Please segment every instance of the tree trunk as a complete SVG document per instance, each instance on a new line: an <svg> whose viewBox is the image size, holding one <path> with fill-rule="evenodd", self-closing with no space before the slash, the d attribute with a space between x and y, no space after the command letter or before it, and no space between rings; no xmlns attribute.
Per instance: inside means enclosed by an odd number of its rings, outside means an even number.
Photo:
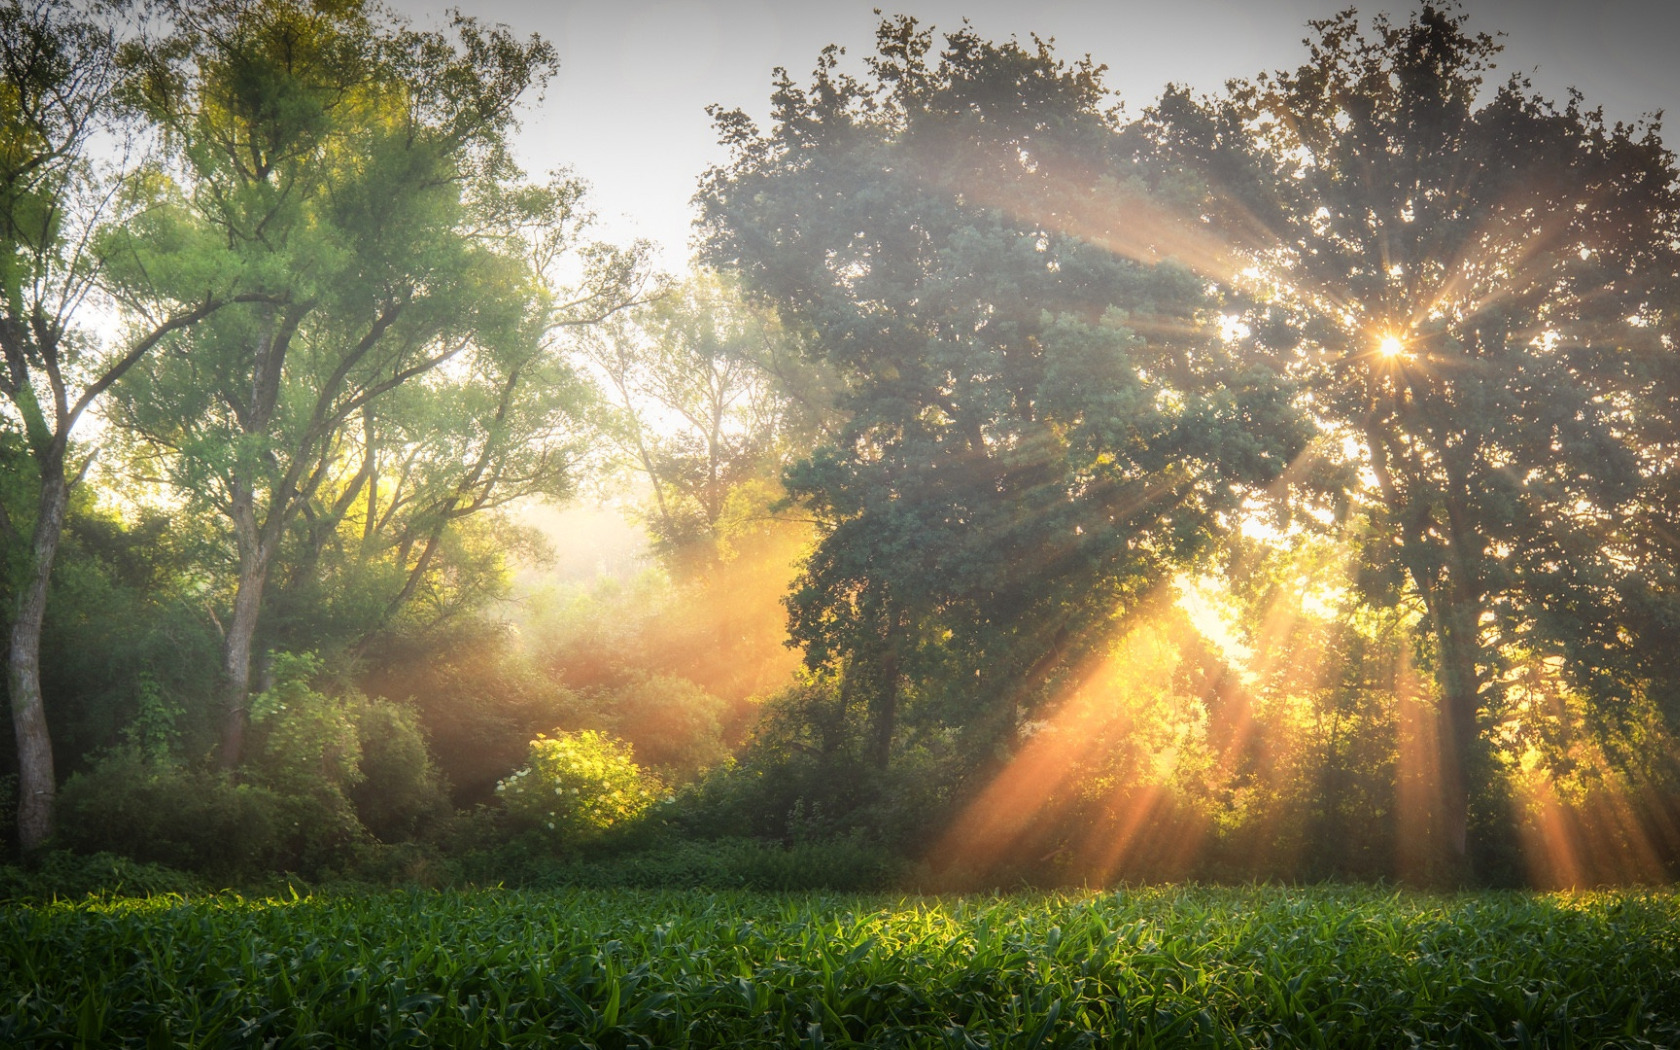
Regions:
<svg viewBox="0 0 1680 1050"><path fill-rule="evenodd" d="M1467 882L1474 874L1468 839L1470 804L1474 778L1474 754L1478 745L1477 718L1478 697L1473 609L1454 603L1434 610L1441 675L1441 700L1438 716L1441 762L1443 825L1450 860L1457 878Z"/></svg>
<svg viewBox="0 0 1680 1050"><path fill-rule="evenodd" d="M8 652L7 683L19 760L18 834L20 847L25 854L34 851L52 834L52 809L56 785L52 749L42 696L39 665L40 643L51 574L67 510L68 486L61 463L43 465L38 511L33 533L29 571L17 599Z"/></svg>
<svg viewBox="0 0 1680 1050"><path fill-rule="evenodd" d="M891 744L895 732L899 674L896 642L890 640L880 662L880 679L874 698L869 741L869 760L876 769L886 769L889 763Z"/></svg>
<svg viewBox="0 0 1680 1050"><path fill-rule="evenodd" d="M222 639L222 681L218 687L218 700L222 709L222 744L217 754L217 762L224 769L237 769L245 750L245 725L249 720L250 698L250 650L257 634L257 618L262 610L262 589L270 576L267 561L259 550L248 555L243 550L239 566L239 589L234 594L234 615L227 620L227 632Z"/></svg>

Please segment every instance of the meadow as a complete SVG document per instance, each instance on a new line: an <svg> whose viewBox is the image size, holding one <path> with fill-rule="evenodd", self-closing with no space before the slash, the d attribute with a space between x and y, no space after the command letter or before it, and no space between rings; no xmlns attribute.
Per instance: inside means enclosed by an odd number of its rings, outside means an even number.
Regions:
<svg viewBox="0 0 1680 1050"><path fill-rule="evenodd" d="M0 1045L17 1048L74 1046L317 1047L342 1046L898 1046L913 1047L1244 1046L1671 1046L1680 1043L1680 895L1670 890L1542 895L1504 892L1433 895L1370 888L1167 887L1099 892L908 898L623 890L404 892L359 896L90 898L0 910Z"/></svg>

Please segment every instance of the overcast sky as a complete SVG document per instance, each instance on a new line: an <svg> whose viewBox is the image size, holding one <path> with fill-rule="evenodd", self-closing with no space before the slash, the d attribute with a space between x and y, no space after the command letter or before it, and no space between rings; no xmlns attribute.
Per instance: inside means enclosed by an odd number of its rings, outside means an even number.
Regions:
<svg viewBox="0 0 1680 1050"><path fill-rule="evenodd" d="M1106 80L1134 113L1150 103L1169 80L1212 92L1227 79L1300 64L1307 21L1348 6L1348 0L1036 0L924 0L902 3L873 0L774 3L757 0L630 0L577 2L529 0L476 0L469 2L390 1L418 25L439 24L448 6L546 38L558 47L562 67L543 100L526 111L519 146L521 159L533 173L566 164L589 181L604 234L614 239L647 237L659 243L664 266L680 269L688 257L692 197L701 171L723 158L704 108L713 102L765 117L773 67L784 66L803 80L824 44L837 43L857 62L872 50L876 6L889 13L904 12L938 28L956 28L965 16L988 38L1051 36L1063 57L1087 55L1109 67ZM1680 0L1467 0L1472 30L1504 33L1501 70L1529 72L1541 93L1560 100L1572 85L1614 119L1631 120L1660 109L1680 117ZM1384 1L1358 6L1365 17L1384 9L1403 21L1415 7Z"/></svg>

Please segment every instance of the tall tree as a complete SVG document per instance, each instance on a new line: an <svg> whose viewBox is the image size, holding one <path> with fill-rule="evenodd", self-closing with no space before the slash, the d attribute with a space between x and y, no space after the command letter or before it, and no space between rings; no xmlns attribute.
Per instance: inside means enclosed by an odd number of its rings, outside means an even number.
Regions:
<svg viewBox="0 0 1680 1050"><path fill-rule="evenodd" d="M72 489L91 463L92 452L71 464L73 430L93 405L163 340L205 318L237 295L224 278L210 273L148 303L115 340L102 340L88 306L99 294L105 260L98 244L102 230L129 219L137 193L120 161L100 161L114 143L136 144L110 104L116 79L116 43L112 26L87 14L80 5L56 0L7 0L0 4L0 234L0 393L5 396L6 421L21 427L37 487L33 522L13 522L0 511L0 539L28 550L10 593L7 680L20 769L18 833L23 850L35 849L49 835L55 784L53 758L40 679L40 640L50 581Z"/></svg>
<svg viewBox="0 0 1680 1050"><path fill-rule="evenodd" d="M770 310L744 302L734 280L704 270L613 324L585 333L576 346L603 390L604 429L613 439L625 464L646 479L652 491L651 525L658 540L673 554L717 539L723 529L731 495L753 480L774 483L786 458L796 450L808 450L832 413L826 373L803 358L798 338L783 328Z"/></svg>
<svg viewBox="0 0 1680 1050"><path fill-rule="evenodd" d="M826 50L808 88L780 73L772 96L773 128L761 133L742 112L714 112L732 161L709 175L701 195L707 257L812 332L813 345L846 382L846 428L788 474L789 487L825 521L819 544L789 600L792 632L813 668L840 673L845 695L868 710L868 757L885 766L912 698L933 720L970 729L977 755L1007 745L1055 676L1149 591L1204 548L1249 489L1277 477L1302 440L1283 388L1264 373L1246 374L1220 337L1202 282L1181 265L1157 265L1130 205L1178 190L1123 157L1118 124L1098 66L1060 61L1045 41L990 43L964 26L934 55L932 33L903 18L883 21L865 80L842 73L836 49Z"/></svg>
<svg viewBox="0 0 1680 1050"><path fill-rule="evenodd" d="M1305 392L1306 410L1349 451L1366 478L1347 497L1366 522L1368 579L1400 585L1422 604L1439 691L1445 839L1458 876L1471 872L1471 801L1489 791L1486 732L1505 704L1504 654L1515 648L1556 655L1583 688L1637 642L1620 624L1643 598L1629 565L1650 562L1653 548L1634 542L1629 515L1657 475L1674 469L1649 457L1650 427L1673 417L1674 347L1665 329L1680 268L1680 207L1674 164L1654 125L1611 125L1574 96L1562 107L1537 97L1520 76L1483 90L1498 45L1467 30L1463 15L1427 6L1402 25L1379 18L1364 32L1351 11L1313 24L1309 61L1297 70L1257 78L1206 101L1170 90L1140 128L1141 151L1200 180L1207 194L1189 210L1226 253L1206 274L1223 282L1247 332L1246 353L1277 363ZM1645 414L1658 390L1669 400L1665 413Z"/></svg>
<svg viewBox="0 0 1680 1050"><path fill-rule="evenodd" d="M553 68L551 46L457 16L452 35L415 32L383 24L365 5L230 1L171 7L177 32L170 45L133 53L129 97L166 130L182 161L166 173L176 187L171 207L154 209L131 241L125 271L138 288L168 283L203 266L234 273L272 302L225 313L132 378L119 421L162 456L170 481L226 518L236 558L236 577L225 625L220 762L231 769L241 757L254 649L267 585L293 524L307 512L341 514L343 465L368 450L367 427L383 420L396 392L419 381L448 383L449 370L487 369L511 400L545 332L593 310L611 310L628 294L624 261L601 252L581 303L558 303L546 295L518 225L576 201L568 186L523 190L505 147L518 99ZM473 461L440 491L431 529L478 501L496 449L509 451L502 429L507 411L476 422L498 437L466 452ZM221 233L212 257L180 255L178 226L206 223Z"/></svg>
<svg viewBox="0 0 1680 1050"><path fill-rule="evenodd" d="M566 358L574 335L642 299L649 283L642 246L625 249L586 242L591 216L581 206L583 186L569 175L558 174L545 185L499 186L476 205L481 234L494 236L503 250L529 263L521 293L530 305L517 338L467 346L446 371L399 387L362 406L339 434L328 476L299 514L284 551L279 615L291 623L274 625L289 646L306 648L341 645L363 648L387 628L425 629L469 610L500 591L506 554L518 545L518 531L498 513L510 503L533 497L560 498L571 493L586 454L595 398ZM584 279L566 284L554 270L574 264L584 256Z"/></svg>

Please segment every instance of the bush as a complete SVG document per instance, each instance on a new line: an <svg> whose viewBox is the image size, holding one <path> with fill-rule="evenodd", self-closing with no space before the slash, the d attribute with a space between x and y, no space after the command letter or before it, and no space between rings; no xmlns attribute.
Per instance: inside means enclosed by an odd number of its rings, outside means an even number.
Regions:
<svg viewBox="0 0 1680 1050"><path fill-rule="evenodd" d="M351 711L361 748L361 780L349 788L349 796L362 825L383 843L406 841L435 826L450 813L448 796L430 754L417 713L411 707L376 698L361 700Z"/></svg>
<svg viewBox="0 0 1680 1050"><path fill-rule="evenodd" d="M275 685L251 698L251 720L255 737L249 762L249 772L266 785L288 795L332 794L343 801L348 810L347 790L362 779L360 738L349 704L314 690L309 682L320 670L320 661L312 654L276 653L273 660Z"/></svg>
<svg viewBox="0 0 1680 1050"><path fill-rule="evenodd" d="M654 800L661 785L635 763L627 745L605 734L589 730L538 737L529 746L528 765L502 781L496 791L516 823L566 841L588 841L607 829L643 813Z"/></svg>
<svg viewBox="0 0 1680 1050"><path fill-rule="evenodd" d="M332 696L314 689L310 680L319 673L320 663L313 655L278 654L275 659L275 685L252 700L254 743L247 771L254 781L275 791L283 800L293 863L306 871L352 863L352 849L371 835L387 843L409 839L448 811L447 797L429 753L417 715L410 708L354 691Z"/></svg>
<svg viewBox="0 0 1680 1050"><path fill-rule="evenodd" d="M33 869L12 866L0 867L0 900L41 901L56 899L77 899L89 896L131 896L186 895L204 892L205 886L189 874L156 864L142 863L107 852L84 856L64 851L53 851L44 855Z"/></svg>
<svg viewBox="0 0 1680 1050"><path fill-rule="evenodd" d="M727 759L729 750L723 739L724 701L688 680L668 675L638 675L606 697L604 711L618 735L630 742L641 765L657 767L671 780L686 781Z"/></svg>
<svg viewBox="0 0 1680 1050"><path fill-rule="evenodd" d="M73 775L59 792L55 809L58 843L83 854L114 853L135 860L226 879L272 869L288 859L284 830L289 822L283 801L274 791L255 785L233 783L227 775L150 761L131 749L120 749L99 759L89 770Z"/></svg>

